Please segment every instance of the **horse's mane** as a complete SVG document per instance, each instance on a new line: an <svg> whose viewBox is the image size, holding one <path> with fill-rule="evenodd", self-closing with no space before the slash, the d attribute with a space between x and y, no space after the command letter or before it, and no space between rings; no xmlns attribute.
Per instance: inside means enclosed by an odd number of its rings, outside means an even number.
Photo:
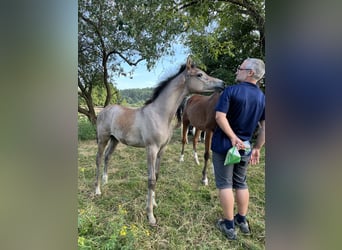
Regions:
<svg viewBox="0 0 342 250"><path fill-rule="evenodd" d="M146 105L152 103L168 85L169 83L181 73L185 70L186 66L186 64L182 64L178 72L175 74L160 82L154 90L151 98L146 101L144 105ZM191 65L192 69L195 65Z"/></svg>

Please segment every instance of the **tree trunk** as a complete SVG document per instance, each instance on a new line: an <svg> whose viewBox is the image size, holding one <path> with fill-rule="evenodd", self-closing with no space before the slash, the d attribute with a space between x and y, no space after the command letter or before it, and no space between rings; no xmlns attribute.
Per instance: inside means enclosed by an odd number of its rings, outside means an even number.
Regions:
<svg viewBox="0 0 342 250"><path fill-rule="evenodd" d="M78 107L78 112L85 115L85 117L86 115L88 119L95 127L97 118L95 111L93 107L89 108L88 106L88 110L79 106Z"/></svg>

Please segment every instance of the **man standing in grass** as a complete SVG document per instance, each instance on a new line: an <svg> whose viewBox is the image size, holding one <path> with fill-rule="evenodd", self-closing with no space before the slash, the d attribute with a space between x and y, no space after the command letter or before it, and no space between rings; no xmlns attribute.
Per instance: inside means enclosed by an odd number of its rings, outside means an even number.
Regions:
<svg viewBox="0 0 342 250"><path fill-rule="evenodd" d="M218 221L217 226L226 236L229 240L235 240L237 237L235 226L239 227L241 232L245 234L250 234L250 228L246 217L248 209L249 199L249 191L246 181L247 169L249 161L253 165L259 163L260 151L265 142L265 95L259 88L256 83L264 76L265 70L265 65L262 60L254 58L248 58L237 68L236 75L236 80L239 84L226 87L221 96L215 109L216 113L216 121L218 125L214 133L211 146L215 177L216 186L219 191L219 197L223 212L224 218ZM239 150L242 159L239 163L226 166L224 164L227 152L232 146L236 146ZM252 150L250 150L250 141L253 134L259 123L260 130ZM236 198L238 212L234 215L234 204ZM235 189L235 197L232 189Z"/></svg>

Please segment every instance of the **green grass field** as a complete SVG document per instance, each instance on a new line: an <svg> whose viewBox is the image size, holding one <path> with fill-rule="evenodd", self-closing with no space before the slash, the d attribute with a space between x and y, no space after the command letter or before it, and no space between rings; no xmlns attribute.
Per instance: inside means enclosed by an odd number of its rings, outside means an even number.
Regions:
<svg viewBox="0 0 342 250"><path fill-rule="evenodd" d="M216 221L222 216L222 210L220 206L211 167L209 171L209 186L203 186L201 182L201 174L203 163L204 144L199 142L198 149L201 165L197 167L192 156L191 135L185 151L185 161L180 164L179 160L181 147L181 129L175 129L172 139L163 157L158 181L156 187L156 201L159 206L153 210L158 222L157 228L149 226L145 211L147 190L147 170L145 149L130 147L120 144L111 159L108 171L109 176L108 184L102 187L102 195L98 197L94 195L96 140L79 141L78 160L78 243L79 249L265 249L265 178L264 149L262 153L261 164L249 167L248 180L250 191L250 201L248 217L252 231L252 236L244 236L238 232L239 240L229 242L215 226Z"/></svg>

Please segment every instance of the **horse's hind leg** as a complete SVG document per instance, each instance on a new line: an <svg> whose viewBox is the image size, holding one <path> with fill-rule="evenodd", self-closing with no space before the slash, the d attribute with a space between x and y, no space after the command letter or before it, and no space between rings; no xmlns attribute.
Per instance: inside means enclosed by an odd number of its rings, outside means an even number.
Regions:
<svg viewBox="0 0 342 250"><path fill-rule="evenodd" d="M99 138L98 143L98 149L96 157L96 172L95 189L95 193L96 195L100 195L101 194L100 185L99 177L100 175L100 168L102 161L102 156L106 145L108 141L108 139L106 140L100 140Z"/></svg>
<svg viewBox="0 0 342 250"><path fill-rule="evenodd" d="M181 151L180 162L184 162L184 149L185 145L187 142L187 134L188 132L189 122L183 115L183 120L182 137L182 149Z"/></svg>
<svg viewBox="0 0 342 250"><path fill-rule="evenodd" d="M104 165L104 169L102 178L103 182L103 184L106 184L108 181L108 176L107 172L108 164L109 161L111 156L119 142L117 139L112 136L110 139L110 142L105 152Z"/></svg>
<svg viewBox="0 0 342 250"><path fill-rule="evenodd" d="M208 163L210 156L210 148L212 136L212 132L211 131L207 131L205 137L205 145L204 162L204 167L202 171L202 182L204 185L208 185L207 169Z"/></svg>
<svg viewBox="0 0 342 250"><path fill-rule="evenodd" d="M193 155L196 163L197 165L201 164L199 162L197 151L197 147L199 136L201 132L202 131L196 128L196 130L195 134L193 138Z"/></svg>

